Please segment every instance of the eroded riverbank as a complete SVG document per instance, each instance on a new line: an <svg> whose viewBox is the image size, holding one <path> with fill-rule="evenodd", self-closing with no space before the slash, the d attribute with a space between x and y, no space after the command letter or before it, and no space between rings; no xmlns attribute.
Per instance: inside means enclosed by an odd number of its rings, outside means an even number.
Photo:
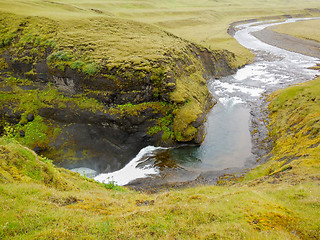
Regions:
<svg viewBox="0 0 320 240"><path fill-rule="evenodd" d="M263 97L277 89L286 87L292 84L311 80L316 76L317 72L308 68L316 64L319 59L291 52L268 45L253 36L255 32L260 31L270 26L281 23L269 23L263 24L249 23L238 26L238 30L235 34L235 38L244 46L252 50L256 55L255 62L241 69L234 75L219 79L211 79L208 84L211 92L218 100L218 104L208 116L207 127L207 137L204 143L199 147L187 147L175 149L163 149L148 155L138 164L138 168L147 170L156 169L156 174L146 179L136 179L128 185L137 188L147 188L180 186L201 183L211 184L216 183L220 176L227 174L240 174L256 165L258 159L267 153L270 147L265 139L267 135L266 120L267 114L264 110L266 104ZM118 182L110 173L108 179ZM290 18L290 22L295 20Z"/></svg>

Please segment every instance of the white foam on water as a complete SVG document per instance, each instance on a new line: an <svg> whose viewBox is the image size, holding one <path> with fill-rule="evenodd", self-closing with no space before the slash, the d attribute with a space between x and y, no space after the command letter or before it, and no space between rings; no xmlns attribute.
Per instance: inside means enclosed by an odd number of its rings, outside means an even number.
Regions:
<svg viewBox="0 0 320 240"><path fill-rule="evenodd" d="M218 80L217 79L214 83L215 86L213 87L217 87L220 91L231 93L238 92L244 93L250 95L254 97L260 96L263 93L264 89L253 87L249 87L239 86L235 84L231 84L226 82L222 82Z"/></svg>
<svg viewBox="0 0 320 240"><path fill-rule="evenodd" d="M139 164L144 161L146 157L152 155L153 152L157 150L164 149L166 149L161 147L148 146L144 148L140 150L140 151L126 166L119 170L114 172L108 173L103 173L98 175L93 179L99 182L104 183L114 182L114 184L122 186L127 184L132 181L136 179L143 178L145 178L151 175L157 174L160 172L152 166L150 165L146 165L142 168L138 167Z"/></svg>
<svg viewBox="0 0 320 240"><path fill-rule="evenodd" d="M237 97L226 97L228 98L221 97L223 98L219 98L219 102L225 106L226 106L230 107L234 105L239 104L245 103L241 98Z"/></svg>
<svg viewBox="0 0 320 240"><path fill-rule="evenodd" d="M251 64L253 65L248 65L243 68L239 69L234 76L234 79L237 81L242 81L246 79L250 76L251 78L254 77L259 77L267 72L265 70L266 67L262 65L257 65Z"/></svg>

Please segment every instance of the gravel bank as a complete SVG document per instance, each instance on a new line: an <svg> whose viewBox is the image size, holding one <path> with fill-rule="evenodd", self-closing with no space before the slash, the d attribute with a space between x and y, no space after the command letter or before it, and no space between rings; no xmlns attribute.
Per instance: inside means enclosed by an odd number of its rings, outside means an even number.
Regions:
<svg viewBox="0 0 320 240"><path fill-rule="evenodd" d="M255 32L251 35L253 35L261 41L274 46L290 51L295 52L314 57L320 58L320 43L316 42L316 41L300 39L286 34L283 34L272 31L274 27L270 27L263 30Z"/></svg>

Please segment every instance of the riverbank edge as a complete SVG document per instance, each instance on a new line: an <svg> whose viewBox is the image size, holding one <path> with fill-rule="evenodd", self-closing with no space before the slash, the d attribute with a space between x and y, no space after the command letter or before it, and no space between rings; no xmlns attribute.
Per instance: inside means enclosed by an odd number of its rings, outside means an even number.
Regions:
<svg viewBox="0 0 320 240"><path fill-rule="evenodd" d="M252 158L247 160L244 167L240 169L227 169L220 171L209 172L201 175L194 181L198 184L215 184L224 183L228 181L234 182L245 177L247 173L254 169L254 168L267 162L273 157L272 153L274 146L274 140L270 136L271 129L270 122L270 113L269 106L272 101L271 97L276 91L281 90L276 88L263 93L259 100L251 105L250 113L251 117L249 125L249 129L252 141ZM291 52L294 52L308 56L320 58L320 43L310 40L300 39L287 34L282 34L271 30L277 26L273 26L254 33L252 35L264 43L284 49ZM228 29L228 33L233 37L237 30L236 27L243 24L254 23L258 23L262 21L281 21L292 18L306 18L311 17L308 15L297 14L295 15L283 15L267 17L256 19L250 19L231 23ZM318 52L312 52L316 47L319 47ZM206 179L210 175L212 176L210 180ZM299 47L295 47L295 44L299 44ZM285 88L286 89L290 88L290 85Z"/></svg>
<svg viewBox="0 0 320 240"><path fill-rule="evenodd" d="M261 41L270 45L290 51L313 57L320 58L320 43L315 41L309 40L300 39L287 34L279 33L272 30L277 26L273 26L275 27L271 27L252 33L252 35Z"/></svg>

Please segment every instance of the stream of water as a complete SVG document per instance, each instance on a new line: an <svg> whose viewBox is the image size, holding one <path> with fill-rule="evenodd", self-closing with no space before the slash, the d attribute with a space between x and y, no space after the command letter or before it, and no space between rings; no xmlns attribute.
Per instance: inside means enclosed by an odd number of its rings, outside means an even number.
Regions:
<svg viewBox="0 0 320 240"><path fill-rule="evenodd" d="M165 148L147 147L141 150L137 156L122 169L115 172L98 174L94 179L101 182L113 181L117 184L124 185L135 179L149 177L158 178L165 182L180 182L193 180L198 177L201 173L229 169L243 170L247 163L256 159L252 151L252 141L250 131L251 117L250 112L253 106L259 102L262 94L292 84L312 80L318 72L307 68L314 66L319 59L283 50L263 43L250 34L269 26L297 21L303 19L289 19L285 22L251 23L238 26L234 37L243 46L253 51L256 55L255 61L251 64L239 69L236 74L219 79L210 79L208 85L209 89L219 102L208 115L207 126L207 137L200 147ZM76 171L87 173L91 169L76 169Z"/></svg>

